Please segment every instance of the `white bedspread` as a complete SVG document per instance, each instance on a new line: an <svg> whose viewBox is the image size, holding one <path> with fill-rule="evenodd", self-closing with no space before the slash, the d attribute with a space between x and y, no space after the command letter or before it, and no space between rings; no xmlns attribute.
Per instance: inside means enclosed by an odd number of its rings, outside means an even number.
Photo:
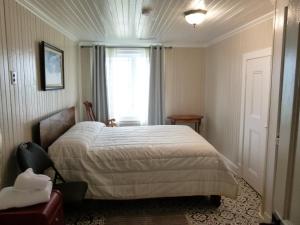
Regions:
<svg viewBox="0 0 300 225"><path fill-rule="evenodd" d="M222 195L235 198L237 193L237 184L218 152L202 137L187 126L149 126L104 128L102 124L95 122L81 122L74 126L49 147L49 155L54 161L56 166L66 180L84 180L88 182L89 186L87 198L106 199L127 199L198 195Z"/></svg>

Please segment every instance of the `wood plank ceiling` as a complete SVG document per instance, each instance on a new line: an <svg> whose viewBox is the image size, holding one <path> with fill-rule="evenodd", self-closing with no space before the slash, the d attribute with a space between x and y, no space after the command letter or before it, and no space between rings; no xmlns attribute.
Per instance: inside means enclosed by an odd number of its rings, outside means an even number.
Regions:
<svg viewBox="0 0 300 225"><path fill-rule="evenodd" d="M268 13L272 12L274 7L271 0L16 0L21 4L29 9L44 19L49 21L68 33L80 41L93 41L111 43L115 42L119 43L140 42L171 43L188 43L196 45L201 45L206 43L213 39ZM183 12L187 10L197 8L203 8L208 10L205 21L194 29L192 25L187 24L184 19ZM147 15L142 14L142 7L149 7L153 10Z"/></svg>

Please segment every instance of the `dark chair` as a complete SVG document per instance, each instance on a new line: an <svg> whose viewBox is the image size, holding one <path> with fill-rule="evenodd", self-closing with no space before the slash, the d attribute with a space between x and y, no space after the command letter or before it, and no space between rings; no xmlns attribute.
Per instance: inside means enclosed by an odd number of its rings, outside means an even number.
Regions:
<svg viewBox="0 0 300 225"><path fill-rule="evenodd" d="M33 169L34 173L38 174L42 174L46 169L51 168L53 169L55 173L53 181L53 188L61 191L63 195L63 199L65 204L70 205L77 205L84 199L88 186L86 182L66 182L64 179L54 166L54 162L50 159L47 153L38 145L29 141L28 143L24 143L20 144L17 150L17 159L20 170L24 171L29 168Z"/></svg>
<svg viewBox="0 0 300 225"><path fill-rule="evenodd" d="M93 106L91 102L87 101L83 102L84 105L86 110L86 114L89 121L96 121L96 117L93 110ZM114 118L110 119L107 119L109 120L105 121L106 126L111 127L116 127L117 125Z"/></svg>

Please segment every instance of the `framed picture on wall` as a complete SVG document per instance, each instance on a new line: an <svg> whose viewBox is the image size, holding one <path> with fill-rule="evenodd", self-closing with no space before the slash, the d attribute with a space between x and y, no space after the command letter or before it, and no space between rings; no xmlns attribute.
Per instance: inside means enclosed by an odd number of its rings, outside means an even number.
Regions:
<svg viewBox="0 0 300 225"><path fill-rule="evenodd" d="M63 50L60 49L43 41L43 42L40 43L40 59L41 67L40 65L41 71L41 85L43 90L48 91L46 90L51 90L64 89L64 54Z"/></svg>

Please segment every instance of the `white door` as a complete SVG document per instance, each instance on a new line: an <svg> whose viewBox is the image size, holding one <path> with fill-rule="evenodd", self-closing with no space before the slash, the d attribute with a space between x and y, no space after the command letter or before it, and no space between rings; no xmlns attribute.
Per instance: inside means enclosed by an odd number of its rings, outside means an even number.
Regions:
<svg viewBox="0 0 300 225"><path fill-rule="evenodd" d="M242 170L244 179L257 191L261 194L263 193L264 177L266 158L268 122L270 90L271 70L271 56L262 56L250 58L250 57L244 60L245 85L244 92L245 96L244 109L244 126L243 149L243 161Z"/></svg>

